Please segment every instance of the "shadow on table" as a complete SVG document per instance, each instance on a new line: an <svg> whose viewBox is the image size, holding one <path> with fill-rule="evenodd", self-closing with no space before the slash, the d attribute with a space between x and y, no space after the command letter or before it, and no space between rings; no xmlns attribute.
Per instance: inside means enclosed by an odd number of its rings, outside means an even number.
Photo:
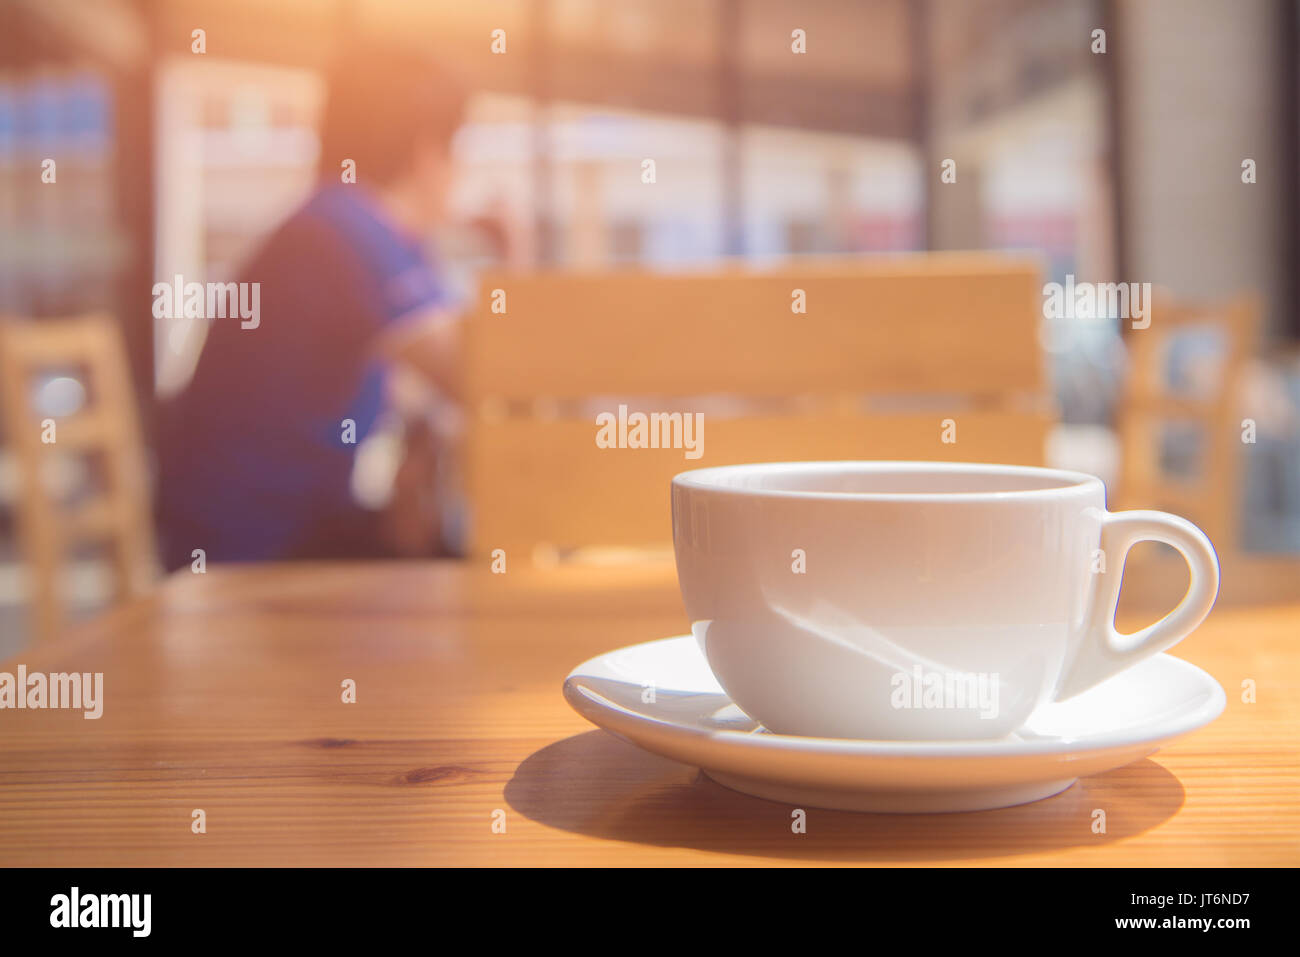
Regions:
<svg viewBox="0 0 1300 957"><path fill-rule="evenodd" d="M792 834L789 806L743 795L716 784L697 769L649 753L598 730L569 737L537 751L520 764L504 792L510 806L531 819L556 828L606 839L734 854L834 861L917 861L999 857L1078 847L1096 847L1141 833L1172 817L1183 802L1184 792L1178 778L1148 758L1106 773L1084 778L1058 796L1017 807L982 812L912 815L865 814L808 808L807 834ZM1093 834L1092 815L1097 807L1106 811L1107 834Z"/></svg>

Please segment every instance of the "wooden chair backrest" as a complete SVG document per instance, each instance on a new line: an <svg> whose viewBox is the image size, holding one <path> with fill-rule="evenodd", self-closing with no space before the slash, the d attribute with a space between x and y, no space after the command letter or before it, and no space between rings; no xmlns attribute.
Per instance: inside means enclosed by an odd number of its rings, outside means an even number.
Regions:
<svg viewBox="0 0 1300 957"><path fill-rule="evenodd" d="M42 639L59 634L64 622L61 586L63 564L71 547L82 544L106 544L111 550L115 596L122 599L146 591L157 567L139 421L125 351L117 326L109 316L91 315L78 318L0 321L0 408L7 444L16 462L20 485L16 517L19 542L29 569L35 634ZM102 462L102 486L72 504L60 503L51 483L52 467L59 456L77 456ZM85 387L86 401L72 414L54 418L35 401L36 379L51 374L74 374Z"/></svg>
<svg viewBox="0 0 1300 957"><path fill-rule="evenodd" d="M1130 359L1128 382L1120 410L1121 471L1118 501L1124 508L1157 508L1181 514L1202 527L1222 553L1240 549L1241 476L1243 427L1239 403L1246 360L1256 351L1261 322L1260 302L1247 295L1219 305L1180 304L1158 290L1153 301L1149 328L1132 330L1127 337ZM1200 329L1216 333L1222 349L1214 358L1217 369L1212 386L1196 395L1172 389L1167 372L1170 345L1179 337ZM1163 459L1166 427L1181 425L1193 427L1201 437L1197 467L1193 475L1172 474Z"/></svg>
<svg viewBox="0 0 1300 957"><path fill-rule="evenodd" d="M660 546L670 542L669 479L690 468L755 461L850 459L968 460L1041 465L1051 415L1038 336L1042 297L1039 264L1033 260L981 254L948 254L791 266L776 271L674 276L639 272L498 274L483 278L479 305L465 325L464 353L468 416L464 454L474 554L515 547ZM597 443L599 413L617 417L622 404L627 413L703 413L702 455L688 458L686 448L603 448Z"/></svg>

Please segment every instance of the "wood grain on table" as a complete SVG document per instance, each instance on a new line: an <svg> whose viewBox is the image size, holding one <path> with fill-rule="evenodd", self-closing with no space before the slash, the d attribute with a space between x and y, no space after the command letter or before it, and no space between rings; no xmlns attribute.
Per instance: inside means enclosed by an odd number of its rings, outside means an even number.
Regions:
<svg viewBox="0 0 1300 957"><path fill-rule="evenodd" d="M153 596L115 610L61 642L29 649L0 670L104 672L104 717L85 721L80 711L0 711L0 865L723 865L834 863L996 865L1295 865L1300 856L1300 603L1218 610L1175 653L1207 669L1227 690L1227 710L1217 721L1133 765L1083 780L1057 797L1011 809L951 815L867 815L809 809L807 834L792 834L789 807L729 792L690 767L655 757L594 728L563 702L560 683L574 665L606 649L688 631L670 563L489 572L487 564L424 563L233 566L169 578ZM356 680L357 703L342 703L341 682ZM1096 808L1106 810L1107 833L1092 832ZM190 830L195 808L206 814L206 834ZM1241 700L1246 679L1256 682L1256 703ZM494 812L504 812L505 833L493 833Z"/></svg>

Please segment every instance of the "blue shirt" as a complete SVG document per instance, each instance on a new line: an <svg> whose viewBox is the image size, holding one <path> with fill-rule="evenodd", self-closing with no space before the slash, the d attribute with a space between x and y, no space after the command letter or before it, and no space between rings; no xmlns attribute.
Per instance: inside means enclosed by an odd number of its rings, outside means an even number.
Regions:
<svg viewBox="0 0 1300 957"><path fill-rule="evenodd" d="M323 186L270 237L241 272L240 282L260 283L260 323L245 330L239 318L210 318L209 334L190 385L164 411L159 445L161 526L165 561L169 570L190 563L193 549L203 548L209 561L243 561L306 557L359 557L373 551L373 517L350 500L349 485L354 453L382 411L386 370L373 358L375 339L386 326L444 302L443 288L420 243L395 229L362 185ZM345 442L345 419L355 423L355 443Z"/></svg>

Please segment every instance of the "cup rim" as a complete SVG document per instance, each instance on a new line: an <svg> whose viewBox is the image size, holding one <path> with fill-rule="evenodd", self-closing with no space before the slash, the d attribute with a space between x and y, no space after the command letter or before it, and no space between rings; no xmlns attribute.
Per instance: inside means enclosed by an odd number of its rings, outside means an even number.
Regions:
<svg viewBox="0 0 1300 957"><path fill-rule="evenodd" d="M1101 488L1104 495L1104 483L1095 475L1077 471L1031 466L985 463L896 460L843 460L839 461L791 461L715 466L678 473L672 480L672 487L724 494L765 498L869 501L956 502L1000 501L1049 498ZM929 492L891 491L887 492L752 488L723 484L718 480L724 475L755 471L767 473L824 473L854 471L876 474L893 472L928 471L951 474L1029 476L1054 479L1062 483L1044 488Z"/></svg>

